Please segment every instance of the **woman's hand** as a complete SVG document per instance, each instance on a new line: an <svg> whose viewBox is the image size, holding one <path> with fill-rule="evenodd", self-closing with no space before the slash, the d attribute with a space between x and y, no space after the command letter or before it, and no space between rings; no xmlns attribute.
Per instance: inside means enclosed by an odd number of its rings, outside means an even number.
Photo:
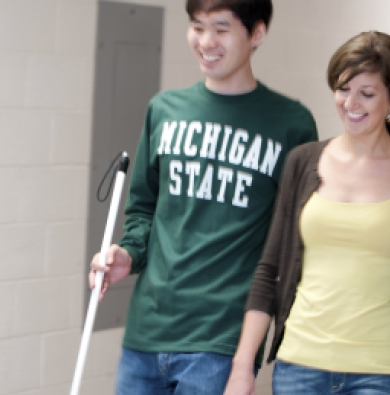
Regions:
<svg viewBox="0 0 390 395"><path fill-rule="evenodd" d="M232 370L223 395L255 395L255 384L254 367L253 365L245 366L240 366L236 364L233 359L233 365Z"/></svg>

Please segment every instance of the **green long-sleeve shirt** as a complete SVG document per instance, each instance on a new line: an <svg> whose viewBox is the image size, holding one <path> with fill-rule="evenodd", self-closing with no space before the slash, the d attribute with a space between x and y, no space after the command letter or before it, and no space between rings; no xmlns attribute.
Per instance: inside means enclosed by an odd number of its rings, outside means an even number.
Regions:
<svg viewBox="0 0 390 395"><path fill-rule="evenodd" d="M282 168L287 152L297 145L317 139L315 123L309 111L299 103L268 89L261 84L251 93L233 96L216 94L208 90L202 82L186 89L162 92L154 97L149 105L135 161L125 210L127 217L120 245L127 249L133 259L133 272L140 273L131 300L123 345L128 348L148 352L212 352L233 355L237 345L248 292L253 274L261 253L269 225Z"/></svg>

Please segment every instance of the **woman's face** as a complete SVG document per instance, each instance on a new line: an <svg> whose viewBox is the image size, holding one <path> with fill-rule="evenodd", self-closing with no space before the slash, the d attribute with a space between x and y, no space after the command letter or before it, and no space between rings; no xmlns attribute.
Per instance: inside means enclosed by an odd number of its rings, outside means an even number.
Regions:
<svg viewBox="0 0 390 395"><path fill-rule="evenodd" d="M384 84L379 73L369 73L365 72L357 75L334 92L334 98L339 115L344 124L345 131L353 135L364 135L372 133L378 133L387 132L385 124L385 119L390 110L390 100L388 90Z"/></svg>

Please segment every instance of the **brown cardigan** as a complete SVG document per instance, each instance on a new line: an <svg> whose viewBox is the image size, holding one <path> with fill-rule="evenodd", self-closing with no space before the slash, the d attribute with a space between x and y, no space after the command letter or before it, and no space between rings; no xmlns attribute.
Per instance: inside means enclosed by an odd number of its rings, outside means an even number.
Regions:
<svg viewBox="0 0 390 395"><path fill-rule="evenodd" d="M274 214L264 251L255 274L247 303L247 310L256 310L265 312L271 316L275 316L275 332L269 356L267 362L274 360L284 334L284 326L295 298L296 289L301 277L303 246L299 230L299 221L302 209L314 191L318 189L321 182L317 169L319 159L327 141L304 144L292 150L285 164L281 186L277 200Z"/></svg>

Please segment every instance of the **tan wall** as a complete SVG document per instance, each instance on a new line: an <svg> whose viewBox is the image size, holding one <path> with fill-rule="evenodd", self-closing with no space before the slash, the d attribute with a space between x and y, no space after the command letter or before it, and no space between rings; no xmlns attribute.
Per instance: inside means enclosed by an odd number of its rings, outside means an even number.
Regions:
<svg viewBox="0 0 390 395"><path fill-rule="evenodd" d="M0 0L0 9L0 261L0 395L65 395L69 393L83 322L82 312L83 278L91 122L93 67L97 6L97 0ZM333 108L332 97L325 83L326 64L332 52L350 36L364 30L375 29L389 32L390 4L389 0L275 0L275 17L267 40L254 56L256 76L268 85L299 99L311 109L316 117L322 138L340 133L341 127ZM180 87L196 81L201 76L186 43L187 18L184 12L184 2L176 0L134 1L136 3L166 6L166 26L164 37L162 88ZM113 393L114 375L119 354L122 329L93 334L81 394L105 395ZM269 367L261 372L258 383L262 395L269 395L270 371Z"/></svg>

